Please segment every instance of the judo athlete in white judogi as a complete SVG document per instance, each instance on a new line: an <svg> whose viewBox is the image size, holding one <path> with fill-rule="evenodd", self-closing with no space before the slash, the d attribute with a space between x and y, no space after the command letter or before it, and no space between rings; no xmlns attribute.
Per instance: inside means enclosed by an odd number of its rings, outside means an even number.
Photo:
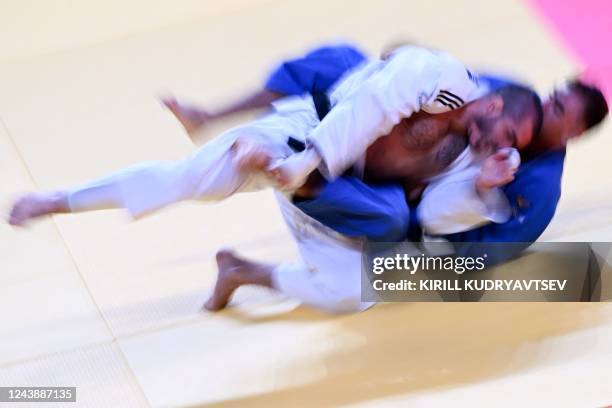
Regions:
<svg viewBox="0 0 612 408"><path fill-rule="evenodd" d="M469 143L477 150L526 146L533 133L530 109L526 108L512 117L504 114L517 94L531 95L531 91L518 87L509 97L492 94L481 97L477 82L462 64L445 53L410 46L399 48L390 59L371 61L346 78L331 95L333 110L323 121L319 121L311 99L307 97L278 101L272 113L251 123L234 128L210 141L182 161L141 163L84 185L60 191L24 195L13 207L9 222L19 226L29 219L51 213L76 212L112 208L125 208L136 218L181 200L219 201L237 192L256 190L276 184L274 178L288 192L299 186L311 170L317 167L332 180L363 156L367 147L401 121L419 111L442 115L449 131L469 137ZM289 137L305 141L310 148L297 155L287 143ZM499 126L483 128L482 123L499 122ZM514 136L507 137L509 126Z"/></svg>

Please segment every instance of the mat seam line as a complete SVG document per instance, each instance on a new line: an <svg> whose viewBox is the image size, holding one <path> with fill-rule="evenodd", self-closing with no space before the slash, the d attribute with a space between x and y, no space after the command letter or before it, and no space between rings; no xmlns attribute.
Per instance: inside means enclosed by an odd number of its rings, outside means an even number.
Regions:
<svg viewBox="0 0 612 408"><path fill-rule="evenodd" d="M60 238L64 247L68 253L72 263L76 270L78 275L97 311L112 338L112 343L116 343L120 355L123 362L134 379L142 396L149 406L153 406L147 397L138 379L128 361L109 322L104 315L93 294L77 263L73 253L66 241L62 233L53 216L50 216L53 226ZM20 150L11 133L4 118L0 115L0 122L5 132L30 180L36 188L38 185Z"/></svg>

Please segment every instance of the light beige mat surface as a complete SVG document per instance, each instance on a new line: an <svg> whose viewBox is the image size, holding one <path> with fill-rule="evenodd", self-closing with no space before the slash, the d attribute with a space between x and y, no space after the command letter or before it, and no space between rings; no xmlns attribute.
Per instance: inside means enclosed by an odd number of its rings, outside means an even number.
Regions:
<svg viewBox="0 0 612 408"><path fill-rule="evenodd" d="M330 318L265 290L241 289L231 310L213 315L200 310L215 278L214 251L230 245L250 256L273 261L292 260L297 254L269 192L241 195L218 205L183 204L133 224L119 211L48 218L20 231L0 223L0 385L76 385L79 405L116 407L227 404L235 406L325 406L346 404L360 406L524 405L601 406L612 402L612 307L606 304L402 304L381 306L363 314ZM446 49L477 67L497 67L529 78L543 91L581 67L522 3L510 0L433 2L321 0L145 1L3 1L0 20L0 198L4 210L22 190L61 187L89 179L137 161L180 158L195 148L170 115L161 108L155 96L166 90L212 107L261 84L267 69L281 58L296 55L330 38L356 41L373 55L392 40L408 39ZM564 194L557 216L543 238L550 240L612 240L611 128L609 124L596 135L570 148L564 178ZM229 123L211 127L203 137L212 137Z"/></svg>

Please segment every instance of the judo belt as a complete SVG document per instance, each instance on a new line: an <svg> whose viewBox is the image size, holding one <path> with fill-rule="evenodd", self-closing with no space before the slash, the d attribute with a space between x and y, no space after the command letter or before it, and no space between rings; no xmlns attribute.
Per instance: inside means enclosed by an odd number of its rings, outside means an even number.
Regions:
<svg viewBox="0 0 612 408"><path fill-rule="evenodd" d="M319 120L323 120L323 119L329 112L331 108L330 100L328 96L325 92L313 91L311 94ZM303 151L306 147L305 143L299 140L292 137L288 137L287 143L294 151L299 152Z"/></svg>

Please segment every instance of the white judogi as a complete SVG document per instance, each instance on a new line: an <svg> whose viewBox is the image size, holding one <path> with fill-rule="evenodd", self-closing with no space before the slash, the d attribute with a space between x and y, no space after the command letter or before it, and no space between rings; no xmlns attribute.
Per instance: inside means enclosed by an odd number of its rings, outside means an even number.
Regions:
<svg viewBox="0 0 612 408"><path fill-rule="evenodd" d="M275 111L266 117L230 130L207 143L186 159L174 162L147 162L124 169L109 176L69 191L68 202L73 211L121 207L126 208L135 217L157 210L169 204L183 200L219 201L237 192L258 190L270 186L272 182L261 175L239 171L236 160L236 152L232 147L237 140L242 137L265 148L273 157L274 161L285 159L294 153L287 144L288 137L306 140L317 148L327 165L323 170L335 177L361 158L370 144L377 138L388 133L392 127L402 119L421 109L431 113L439 113L460 107L463 103L474 99L483 93L464 66L447 54L417 47L404 47L397 50L389 61L374 60L342 81L331 97L335 106L321 123L318 118L310 97L288 98L275 104Z"/></svg>
<svg viewBox="0 0 612 408"><path fill-rule="evenodd" d="M474 184L482 164L486 157L480 156L468 147L441 173L429 179L417 209L417 216L425 234L435 236L452 234L470 230L490 222L499 223L504 223L511 217L512 213L511 207L506 196L500 188L491 189L485 194L478 193ZM510 159L516 169L520 164L520 154L515 148L509 148Z"/></svg>

